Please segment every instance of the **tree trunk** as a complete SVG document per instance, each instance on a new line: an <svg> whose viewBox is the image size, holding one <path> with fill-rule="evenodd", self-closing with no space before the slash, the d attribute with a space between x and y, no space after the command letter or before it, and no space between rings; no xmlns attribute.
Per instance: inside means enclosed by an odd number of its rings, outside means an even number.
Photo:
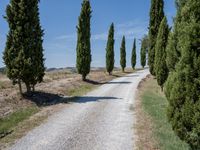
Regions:
<svg viewBox="0 0 200 150"><path fill-rule="evenodd" d="M84 75L82 75L82 81L86 81L86 76Z"/></svg>
<svg viewBox="0 0 200 150"><path fill-rule="evenodd" d="M110 71L109 73L110 77L112 74Z"/></svg>
<svg viewBox="0 0 200 150"><path fill-rule="evenodd" d="M25 83L27 91L28 96L31 92L31 88L29 84L27 83Z"/></svg>
<svg viewBox="0 0 200 150"><path fill-rule="evenodd" d="M19 90L21 97L23 95L21 83L21 81L22 80L18 79Z"/></svg>
<svg viewBox="0 0 200 150"><path fill-rule="evenodd" d="M32 88L32 92L35 92L35 85L33 85Z"/></svg>
<svg viewBox="0 0 200 150"><path fill-rule="evenodd" d="M161 86L161 90L163 93L163 86Z"/></svg>

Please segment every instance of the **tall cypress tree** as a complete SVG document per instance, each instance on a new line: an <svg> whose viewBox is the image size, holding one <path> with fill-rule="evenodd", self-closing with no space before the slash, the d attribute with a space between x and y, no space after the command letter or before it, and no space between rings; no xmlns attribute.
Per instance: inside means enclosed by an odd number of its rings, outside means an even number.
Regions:
<svg viewBox="0 0 200 150"><path fill-rule="evenodd" d="M181 52L179 51L178 44L178 40L179 34L183 34L181 32L181 27L182 29L181 25L180 27L182 18L181 15L181 11L183 7L185 4L186 0L176 0L177 12L177 14L175 18L173 31L169 33L169 39L167 47L167 56L166 58L167 66L170 72L174 71L175 69L175 67L178 62L181 55Z"/></svg>
<svg viewBox="0 0 200 150"><path fill-rule="evenodd" d="M114 68L114 61L115 63L114 56L114 42L115 44L114 35L114 24L112 23L110 27L108 38L106 50L106 67L107 71L109 74L110 76Z"/></svg>
<svg viewBox="0 0 200 150"><path fill-rule="evenodd" d="M168 42L166 50L166 60L167 66L169 71L172 72L174 70L177 63L179 61L180 53L177 48L177 34L173 31L169 33Z"/></svg>
<svg viewBox="0 0 200 150"><path fill-rule="evenodd" d="M168 75L168 69L166 63L166 48L168 39L169 29L167 22L167 21L166 17L164 17L160 25L159 32L157 38L156 46L155 51L155 59L154 68L156 73L156 77L157 79L158 85L160 85L162 89L164 84L167 79Z"/></svg>
<svg viewBox="0 0 200 150"><path fill-rule="evenodd" d="M146 55L148 51L148 36L144 36L141 42L140 58L141 66L144 68L146 65Z"/></svg>
<svg viewBox="0 0 200 150"><path fill-rule="evenodd" d="M91 50L90 37L91 39L90 27L91 13L92 13L91 9L90 2L89 0L83 0L82 7L78 22L77 31L77 55L76 66L78 73L82 75L82 80L86 80L86 76L88 75L90 71L91 59Z"/></svg>
<svg viewBox="0 0 200 150"><path fill-rule="evenodd" d="M6 46L3 57L5 64L7 68L7 75L13 82L13 84L19 84L20 90L21 95L22 93L21 86L21 82L25 83L27 90L27 92L34 91L34 88L37 83L42 81L43 79L45 69L44 65L43 50L42 44L43 30L41 29L39 15L39 11L38 6L39 0L11 0L9 5L7 6L6 13L6 19L9 25L9 32L7 36L7 41Z"/></svg>
<svg viewBox="0 0 200 150"><path fill-rule="evenodd" d="M123 73L126 67L126 45L125 36L123 36L120 50L120 55L121 53L120 58L120 62Z"/></svg>
<svg viewBox="0 0 200 150"><path fill-rule="evenodd" d="M200 40L200 0L188 0L184 6L181 11L181 19L178 37L178 43L177 47L181 54L180 60L177 64L174 71L170 74L166 84L166 95L169 102L168 117L172 125L173 129L181 139L187 142L193 150L200 149L200 97L199 99L200 91L200 51L199 47L200 43L199 38Z"/></svg>
<svg viewBox="0 0 200 150"><path fill-rule="evenodd" d="M164 9L164 4L163 0L151 0L150 18L149 27L149 41L150 46L148 56L148 61L150 62L148 62L150 69L150 73L153 75L155 75L154 64L155 55L155 51L156 41L160 24L164 16L164 12L163 7Z"/></svg>
<svg viewBox="0 0 200 150"><path fill-rule="evenodd" d="M135 69L137 57L136 52L136 39L134 39L133 48L132 50L131 63L133 70Z"/></svg>

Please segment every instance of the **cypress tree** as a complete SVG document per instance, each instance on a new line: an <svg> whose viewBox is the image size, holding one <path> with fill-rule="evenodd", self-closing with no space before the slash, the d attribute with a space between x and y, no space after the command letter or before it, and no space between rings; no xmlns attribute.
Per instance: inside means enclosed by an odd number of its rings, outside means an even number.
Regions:
<svg viewBox="0 0 200 150"><path fill-rule="evenodd" d="M166 51L167 51L167 56L166 58L167 66L170 72L171 72L176 69L175 68L175 67L178 62L181 55L181 52L179 51L178 44L177 45L178 41L179 34L181 34L181 28L183 28L179 25L181 25L181 10L185 4L186 0L176 0L177 12L177 14L175 18L174 24L174 28L172 32L170 32L169 37L168 43Z"/></svg>
<svg viewBox="0 0 200 150"><path fill-rule="evenodd" d="M121 57L120 62L123 73L126 67L126 47L125 36L123 36L121 45L120 52L121 55L119 56L121 56L120 59Z"/></svg>
<svg viewBox="0 0 200 150"><path fill-rule="evenodd" d="M168 69L170 72L171 74L174 70L175 71L176 66L180 60L181 54L181 50L180 48L181 44L178 44L180 39L179 37L182 35L183 29L182 31L182 26L181 21L182 23L182 17L181 12L184 6L185 6L186 0L176 0L177 13L174 22L174 27L172 32L170 32L167 46L166 51L167 53L166 57L166 61ZM166 88L165 93L166 95L170 95L172 89L174 85L169 81L169 82L167 81L167 83L165 87ZM166 80L171 80L170 79L171 77L170 77Z"/></svg>
<svg viewBox="0 0 200 150"><path fill-rule="evenodd" d="M106 67L107 71L109 74L110 76L114 68L114 61L115 63L114 56L114 42L115 44L114 35L114 24L112 23L110 27L108 38L106 50Z"/></svg>
<svg viewBox="0 0 200 150"><path fill-rule="evenodd" d="M140 58L141 66L144 68L146 65L146 54L148 51L148 38L149 37L145 36L144 37L142 40L141 45Z"/></svg>
<svg viewBox="0 0 200 150"><path fill-rule="evenodd" d="M159 32L157 38L156 46L155 51L155 64L154 68L156 73L156 77L157 79L158 85L160 85L162 89L164 84L167 79L168 75L168 69L166 63L166 48L168 39L169 29L167 22L167 21L166 17L164 17L160 25Z"/></svg>
<svg viewBox="0 0 200 150"><path fill-rule="evenodd" d="M43 30L41 29L39 15L38 0L11 0L9 5L7 6L6 13L6 19L8 23L9 27L9 32L7 36L7 41L6 46L3 57L5 64L7 68L7 75L13 82L13 84L19 84L20 92L22 94L21 86L21 82L25 83L27 89L27 93L34 91L36 83L42 82L44 74L45 68L44 66L43 49L42 45L43 41L42 39L43 35Z"/></svg>
<svg viewBox="0 0 200 150"><path fill-rule="evenodd" d="M135 69L137 56L136 55L136 39L134 39L133 47L132 52L131 63L133 70Z"/></svg>
<svg viewBox="0 0 200 150"><path fill-rule="evenodd" d="M171 123L174 130L179 137L190 145L191 149L195 150L200 149L200 97L199 99L200 93L200 51L199 47L200 43L199 38L200 40L200 0L188 0L184 6L181 11L181 16L182 20L180 24L178 40L178 48L181 53L180 61L177 64L174 71L170 74L166 84L166 95L169 102L168 117Z"/></svg>
<svg viewBox="0 0 200 150"><path fill-rule="evenodd" d="M179 61L180 53L177 48L177 34L173 32L170 32L169 34L167 47L166 50L166 63L169 71L172 72L174 70L177 63Z"/></svg>
<svg viewBox="0 0 200 150"><path fill-rule="evenodd" d="M163 0L151 0L150 18L149 27L149 41L150 46L148 56L149 56L148 59L149 62L148 62L150 70L150 73L153 75L155 75L154 64L155 55L155 51L156 41L160 24L164 16L164 9L163 11L164 4Z"/></svg>
<svg viewBox="0 0 200 150"><path fill-rule="evenodd" d="M91 9L90 2L89 0L83 0L82 5L82 7L80 15L78 20L77 33L77 53L76 66L78 73L82 75L82 80L86 80L86 76L88 75L90 71L91 59L91 50L90 37L91 39L90 27L91 13L92 13Z"/></svg>

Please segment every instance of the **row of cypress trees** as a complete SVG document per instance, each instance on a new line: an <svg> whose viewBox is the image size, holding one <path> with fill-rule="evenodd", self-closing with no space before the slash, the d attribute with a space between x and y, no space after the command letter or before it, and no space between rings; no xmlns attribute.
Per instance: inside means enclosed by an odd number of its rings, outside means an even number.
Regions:
<svg viewBox="0 0 200 150"><path fill-rule="evenodd" d="M79 74L81 74L83 80L86 80L86 76L89 74L90 70L91 60L92 62L91 55L91 49L90 40L91 36L90 29L90 22L92 10L91 12L90 0L83 0L81 13L79 17L79 22L77 28L77 33L78 37L77 44L77 59L76 66ZM115 42L114 35L115 30L114 29L114 23L112 23L109 30L107 43L106 50L106 69L110 76L111 75L114 68L115 59L114 56L115 55L114 50L114 46ZM120 51L120 63L123 73L126 67L126 45L125 36L123 36ZM135 69L136 61L136 39L134 39L134 41L131 59L131 64L133 69ZM143 64L143 68L146 64L146 52L141 54L143 54Z"/></svg>
<svg viewBox="0 0 200 150"><path fill-rule="evenodd" d="M200 13L200 0L176 0L177 12L174 22L173 30L170 31L168 26L166 17L164 17L163 8L164 5L163 0L151 0L150 24L149 33L150 41L149 62L150 70L151 74L155 75L160 86L165 89L165 94L169 102L167 114L169 120L175 133L183 140L188 143L191 149L196 150L200 149L200 80ZM154 31L159 30L158 34Z"/></svg>
<svg viewBox="0 0 200 150"><path fill-rule="evenodd" d="M36 84L42 82L45 72L43 49L42 45L44 32L40 24L39 10L38 6L39 0L10 0L10 4L7 6L5 19L7 20L9 27L9 32L7 36L6 48L3 55L3 59L7 69L7 75L13 82L13 84L18 84L19 86L20 93L23 94L22 87L22 83L25 83L27 89L27 93L34 92ZM76 50L77 54L76 63L77 72L82 75L82 79L85 80L90 71L90 67L92 59L91 52L91 45L90 41L91 35L90 22L92 14L91 6L89 0L83 0L82 5L81 11L80 15L78 19L77 32L77 45ZM108 73L111 74L114 68L114 42L115 44L114 35L114 24L112 23L109 31L107 44L106 51L106 68ZM123 37L120 52L121 50L121 57L120 62L123 72L126 66L126 50L125 37ZM136 61L136 38L134 42L131 60L133 69L135 69Z"/></svg>

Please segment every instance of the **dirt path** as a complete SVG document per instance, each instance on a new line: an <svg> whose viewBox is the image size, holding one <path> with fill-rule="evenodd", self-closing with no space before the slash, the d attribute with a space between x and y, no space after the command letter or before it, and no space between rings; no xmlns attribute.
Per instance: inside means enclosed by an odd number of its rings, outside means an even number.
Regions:
<svg viewBox="0 0 200 150"><path fill-rule="evenodd" d="M104 85L82 97L80 97L78 101L72 103L54 115L50 117L46 123L34 129L21 139L10 149L15 150L75 150L129 150L133 149L134 145L134 134L133 127L134 121L133 119L134 111L135 110L131 109L134 103L134 94L140 81L149 73L147 69L127 76L116 79Z"/></svg>

